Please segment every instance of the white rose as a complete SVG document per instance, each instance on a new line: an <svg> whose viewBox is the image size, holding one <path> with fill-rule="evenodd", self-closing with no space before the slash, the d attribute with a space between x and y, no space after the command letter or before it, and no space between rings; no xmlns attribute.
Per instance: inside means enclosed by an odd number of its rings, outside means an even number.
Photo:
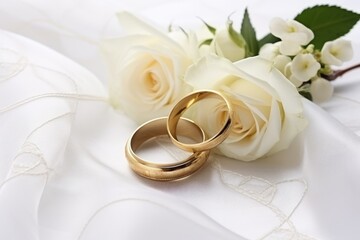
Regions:
<svg viewBox="0 0 360 240"><path fill-rule="evenodd" d="M222 92L227 96L235 111L234 120L230 136L221 144L217 148L220 154L239 160L250 161L287 148L295 137L307 125L303 115L303 107L301 102L301 98L296 89L277 69L273 67L271 62L258 57L249 58L233 63L226 59L211 55L202 59L196 64L191 67L187 73L185 80L196 89L213 89ZM200 108L194 114L194 120L198 122L209 135L213 135L224 123L224 106L220 103L217 107L210 104L202 104Z"/></svg>
<svg viewBox="0 0 360 240"><path fill-rule="evenodd" d="M319 103L324 102L331 98L332 94L333 96L334 89L333 85L327 80L322 78L317 78L311 82L310 91L311 94L314 102Z"/></svg>
<svg viewBox="0 0 360 240"><path fill-rule="evenodd" d="M116 109L120 109L133 119L140 123L156 117L166 116L178 100L182 98L185 94L192 90L183 80L186 69L192 64L193 58L196 54L197 43L183 35L174 33L168 34L162 32L143 22L139 19L129 13L123 12L118 15L120 21L123 25L127 34L126 36L107 40L103 42L102 48L109 67L112 78L109 83L109 95L112 106ZM180 43L193 43L194 47L188 46L183 47Z"/></svg>
<svg viewBox="0 0 360 240"><path fill-rule="evenodd" d="M305 54L299 54L295 56L292 62L291 67L291 71L295 78L303 82L305 82L309 80L316 75L318 71L321 67L320 63L316 60L312 54L307 53Z"/></svg>
<svg viewBox="0 0 360 240"><path fill-rule="evenodd" d="M245 42L242 38L238 38L240 43L235 43L233 39L231 39L228 29L229 28L220 28L218 29L217 29L213 40L210 46L213 52L219 56L225 57L226 58L234 62L241 59L245 58L246 52L245 48L246 44Z"/></svg>
<svg viewBox="0 0 360 240"><path fill-rule="evenodd" d="M323 47L321 51L321 61L326 64L334 65L338 66L342 65L343 62L350 60L353 56L353 51L352 47L351 42L343 39L337 39L335 40L330 42L326 42Z"/></svg>

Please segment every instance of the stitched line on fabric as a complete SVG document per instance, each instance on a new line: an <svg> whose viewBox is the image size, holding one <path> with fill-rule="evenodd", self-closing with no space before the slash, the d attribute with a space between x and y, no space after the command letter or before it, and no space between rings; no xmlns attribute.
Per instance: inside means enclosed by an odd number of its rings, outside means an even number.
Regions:
<svg viewBox="0 0 360 240"><path fill-rule="evenodd" d="M1 61L1 58L0 61L0 74L2 73L1 70L7 70L11 69L10 73L9 71L5 76L0 76L0 83L5 82L5 81L10 79L15 76L19 73L23 71L28 64L28 59L24 56L13 50L8 48L0 48L0 58L2 54L6 56L5 52L12 54L13 58L14 56L18 57L16 62L9 62Z"/></svg>
<svg viewBox="0 0 360 240"><path fill-rule="evenodd" d="M45 94L37 95L20 101L0 109L0 113L3 113L11 110L36 100L43 98L53 97L66 98L78 100L83 100L102 101L107 101L107 98L94 96L90 95L81 94L73 93L47 93Z"/></svg>
<svg viewBox="0 0 360 240"><path fill-rule="evenodd" d="M0 114L11 110L31 102L39 99L52 97L65 98L79 100L100 101L106 102L109 100L105 97L86 94L79 94L78 87L78 86L75 80L71 77L64 73L45 67L34 64L28 64L28 65L56 73L63 76L71 82L74 86L73 86L75 91L73 92L59 92L47 93L36 95L16 102L0 109ZM38 75L39 79L43 79L45 81L49 81L49 79L44 79Z"/></svg>
<svg viewBox="0 0 360 240"><path fill-rule="evenodd" d="M130 197L126 198L123 198L112 201L104 205L96 210L88 219L81 230L77 238L75 239L80 240L91 222L99 213L108 207L115 204L128 201L138 201L150 203L160 207L165 208L165 209L180 215L183 217L189 219L181 213L170 207L150 199L143 198L137 197ZM194 209L203 216L205 216L210 221L217 225L219 228L223 228L224 230L228 232L229 230L224 228L222 225L220 225L212 219L207 217L207 216L207 215L203 213L203 212L196 208ZM201 224L197 222L198 225L202 226Z"/></svg>

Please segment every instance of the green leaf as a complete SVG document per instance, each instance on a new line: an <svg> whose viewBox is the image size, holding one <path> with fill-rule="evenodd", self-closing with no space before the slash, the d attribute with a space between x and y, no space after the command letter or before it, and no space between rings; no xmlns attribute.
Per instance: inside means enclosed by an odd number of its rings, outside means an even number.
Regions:
<svg viewBox="0 0 360 240"><path fill-rule="evenodd" d="M185 29L181 27L178 27L178 29L182 32L183 32L184 35L188 38L189 38L189 36Z"/></svg>
<svg viewBox="0 0 360 240"><path fill-rule="evenodd" d="M247 57L252 56L258 55L259 49L259 45L256 37L256 33L255 30L252 25L250 20L247 8L246 8L244 12L244 14L241 26L241 34L246 42L248 47L248 50Z"/></svg>
<svg viewBox="0 0 360 240"><path fill-rule="evenodd" d="M172 23L168 25L167 30L168 32L172 32L173 31L173 27Z"/></svg>
<svg viewBox="0 0 360 240"><path fill-rule="evenodd" d="M311 101L313 100L311 93L308 91L304 91L300 90L299 93L300 95Z"/></svg>
<svg viewBox="0 0 360 240"><path fill-rule="evenodd" d="M230 21L228 23L228 32L231 39L238 47L242 48L246 47L246 43L243 37L240 33L236 32L234 28L233 27L233 23L234 22Z"/></svg>
<svg viewBox="0 0 360 240"><path fill-rule="evenodd" d="M338 38L348 33L357 22L360 18L360 14L341 8L336 6L322 5L318 5L313 7L305 9L300 14L295 17L295 20L303 24L313 31L315 37L311 42L311 44L314 44L316 49L321 49L325 42L333 40Z"/></svg>
<svg viewBox="0 0 360 240"><path fill-rule="evenodd" d="M209 31L210 31L214 36L216 32L216 28L210 25L202 19L200 18L199 18L204 24Z"/></svg>
<svg viewBox="0 0 360 240"><path fill-rule="evenodd" d="M280 41L280 39L276 37L270 33L268 34L261 39L260 38L258 45L259 43L259 48L260 48L267 43L274 43Z"/></svg>
<svg viewBox="0 0 360 240"><path fill-rule="evenodd" d="M204 45L210 45L213 40L214 39L207 39L203 41L202 41L199 46L200 47Z"/></svg>

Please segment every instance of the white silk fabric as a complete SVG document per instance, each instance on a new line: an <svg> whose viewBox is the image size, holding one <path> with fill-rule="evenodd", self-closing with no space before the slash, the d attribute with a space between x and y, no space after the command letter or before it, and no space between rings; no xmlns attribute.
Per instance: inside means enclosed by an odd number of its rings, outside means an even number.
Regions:
<svg viewBox="0 0 360 240"><path fill-rule="evenodd" d="M129 168L124 155L125 143L137 126L124 115L113 110L107 101L106 70L97 46L102 37L121 35L113 14L125 8L146 16L164 27L173 20L186 24L197 16L212 17L215 11L219 14L212 20L219 22L232 12L244 8L236 1L209 2L177 1L75 1L4 1L0 2L0 34L0 239L54 240L61 239L289 239L357 239L359 234L360 212L360 137L360 86L359 69L335 81L335 95L329 102L320 106L304 100L304 106L309 125L288 149L265 159L247 163L212 155L203 169L190 178L178 182L158 183L138 177ZM260 31L266 32L265 26L270 18L284 14L289 18L305 7L315 5L311 0L300 3L249 1L248 5L255 23L261 24ZM348 37L353 43L355 57L350 64L360 61L360 31L357 25ZM347 0L334 3L359 12L359 4ZM289 7L289 12L283 13L285 5ZM265 11L273 6L274 12ZM161 153L155 157L164 158Z"/></svg>

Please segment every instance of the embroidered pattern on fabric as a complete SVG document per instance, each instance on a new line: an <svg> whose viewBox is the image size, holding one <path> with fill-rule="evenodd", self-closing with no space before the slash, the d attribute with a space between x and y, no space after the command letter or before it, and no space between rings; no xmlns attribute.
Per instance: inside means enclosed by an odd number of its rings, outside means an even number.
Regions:
<svg viewBox="0 0 360 240"><path fill-rule="evenodd" d="M270 231L257 239L261 240L278 239L301 240L314 240L314 238L305 235L298 232L295 226L290 219L293 214L300 205L304 198L308 189L307 182L303 179L289 179L273 183L265 179L254 176L245 176L239 173L228 170L224 170L218 161L214 161L212 164L214 168L218 171L222 183L231 189L241 194L254 200L274 213L279 220L279 224ZM277 193L279 185L290 183L297 183L302 185L302 192L298 200L294 205L290 212L287 213L274 203L274 199Z"/></svg>
<svg viewBox="0 0 360 240"><path fill-rule="evenodd" d="M13 50L4 48L0 48L0 83L10 79L18 74L24 70L28 63L28 61L26 57L25 57Z"/></svg>
<svg viewBox="0 0 360 240"><path fill-rule="evenodd" d="M40 99L47 98L55 98L75 100L70 111L64 113L49 119L43 122L29 133L20 149L18 154L14 158L9 172L8 173L8 177L0 183L0 188L6 183L12 179L21 175L46 175L51 169L45 159L43 154L37 144L31 140L32 135L36 132L40 130L46 125L56 120L64 117L68 115L72 115L76 112L78 101L82 100L99 101L108 101L105 97L79 93L78 85L75 79L63 72L62 72L32 63L25 57L14 50L5 48L0 48L0 84L3 84L5 81L14 79L15 76L28 69L31 70L38 80L47 83L52 86L51 81L53 81L50 74L55 74L61 77L61 79L65 79L64 85L69 85L65 88L72 88L62 92L45 92L41 94L34 94L6 105L0 107L0 114L3 114ZM24 155L30 155L29 157L23 158Z"/></svg>

